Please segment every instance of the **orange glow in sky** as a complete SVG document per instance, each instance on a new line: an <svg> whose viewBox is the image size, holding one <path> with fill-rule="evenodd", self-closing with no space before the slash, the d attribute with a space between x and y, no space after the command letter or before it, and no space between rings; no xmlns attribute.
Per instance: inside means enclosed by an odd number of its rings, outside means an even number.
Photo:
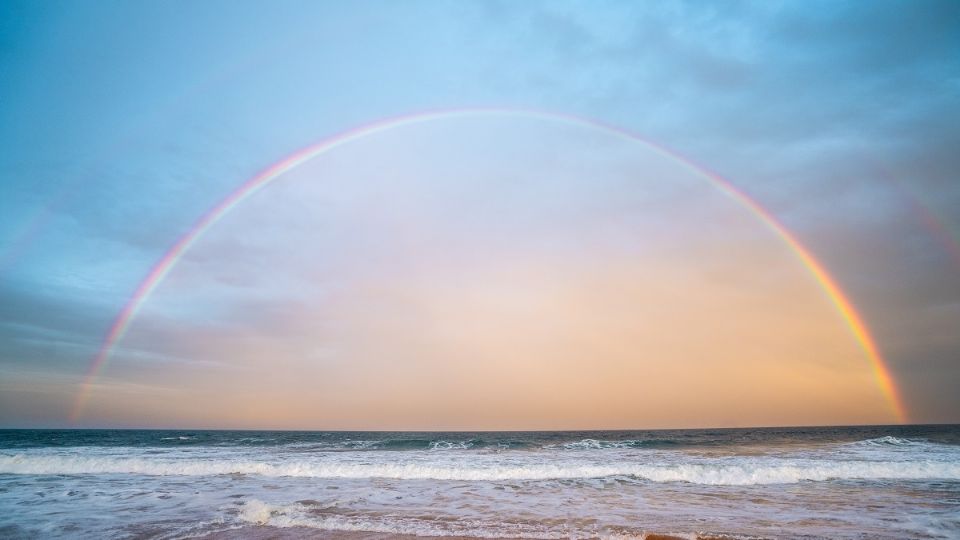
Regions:
<svg viewBox="0 0 960 540"><path fill-rule="evenodd" d="M238 205L191 246L132 322L108 369L91 386L86 418L120 425L150 419L157 425L324 429L563 429L887 423L897 420L861 346L817 279L779 236L731 196L674 158L600 129L508 116L452 118L373 133L304 163Z"/></svg>

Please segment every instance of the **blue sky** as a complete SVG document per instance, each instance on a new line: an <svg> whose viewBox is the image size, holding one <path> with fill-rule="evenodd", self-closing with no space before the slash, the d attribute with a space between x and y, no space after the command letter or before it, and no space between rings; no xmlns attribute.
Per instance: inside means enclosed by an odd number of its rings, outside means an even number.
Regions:
<svg viewBox="0 0 960 540"><path fill-rule="evenodd" d="M426 109L495 106L544 109L594 118L630 129L671 148L731 180L776 215L831 271L873 330L917 421L960 421L960 260L956 243L960 233L960 121L960 8L956 2L328 2L165 2L0 2L0 297L0 425L60 425L65 407L116 313L160 256L195 220L247 178L296 149L351 127Z"/></svg>

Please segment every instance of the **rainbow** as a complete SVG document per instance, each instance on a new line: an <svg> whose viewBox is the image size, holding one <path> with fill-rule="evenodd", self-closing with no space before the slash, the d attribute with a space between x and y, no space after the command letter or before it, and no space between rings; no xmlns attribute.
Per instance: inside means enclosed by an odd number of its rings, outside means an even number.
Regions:
<svg viewBox="0 0 960 540"><path fill-rule="evenodd" d="M875 160L871 168L889 186L904 200L919 223L928 233L933 240L940 244L954 265L960 269L960 235L952 231L944 221L931 207L918 197L908 188L906 183L900 180L887 168Z"/></svg>
<svg viewBox="0 0 960 540"><path fill-rule="evenodd" d="M663 146L652 142L626 129L598 120L568 114L529 109L499 108L472 108L464 109L435 110L388 118L339 133L295 152L263 170L245 182L202 216L160 259L141 282L111 325L84 378L70 414L71 421L76 422L82 414L93 384L144 303L186 252L206 231L239 204L265 187L277 178L316 157L367 136L401 127L443 119L496 115L525 117L599 129L631 141L639 142L680 163L693 172L710 180L714 186L755 215L790 248L819 284L847 325L871 364L876 383L887 401L896 420L902 423L907 421L906 410L893 378L868 328L849 300L821 263L767 210L723 177Z"/></svg>

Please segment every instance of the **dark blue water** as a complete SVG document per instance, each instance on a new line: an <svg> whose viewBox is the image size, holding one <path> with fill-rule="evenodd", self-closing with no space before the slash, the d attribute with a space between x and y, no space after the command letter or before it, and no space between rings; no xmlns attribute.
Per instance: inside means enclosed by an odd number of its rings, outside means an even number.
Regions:
<svg viewBox="0 0 960 540"><path fill-rule="evenodd" d="M728 445L780 445L853 442L890 436L907 439L921 439L936 443L960 445L960 425L911 425L907 426L866 426L842 427L691 429L686 430L482 432L261 431L237 430L25 430L0 430L0 449L47 447L111 446L135 447L164 446L281 446L296 443L326 445L332 450L418 450L429 449L443 442L475 448L535 449L591 439L640 447L714 447ZM370 441L370 445L362 445L357 441Z"/></svg>
<svg viewBox="0 0 960 540"><path fill-rule="evenodd" d="M852 427L562 432L335 432L121 430L1 430L0 439L0 537L47 538L127 537L182 538L207 535L304 537L371 532L392 535L559 538L580 537L640 537L649 532L722 535L731 538L960 538L960 426L872 426Z"/></svg>

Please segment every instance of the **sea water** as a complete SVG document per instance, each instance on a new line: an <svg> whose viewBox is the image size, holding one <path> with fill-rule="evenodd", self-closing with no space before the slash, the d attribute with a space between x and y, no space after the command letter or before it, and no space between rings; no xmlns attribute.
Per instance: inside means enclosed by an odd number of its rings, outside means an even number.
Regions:
<svg viewBox="0 0 960 540"><path fill-rule="evenodd" d="M324 432L100 430L0 430L0 538L119 538L262 537L265 530L295 537L327 536L333 531L362 531L392 535L551 538L640 537L652 531L695 538L697 534L734 538L960 538L960 425L577 432Z"/></svg>

